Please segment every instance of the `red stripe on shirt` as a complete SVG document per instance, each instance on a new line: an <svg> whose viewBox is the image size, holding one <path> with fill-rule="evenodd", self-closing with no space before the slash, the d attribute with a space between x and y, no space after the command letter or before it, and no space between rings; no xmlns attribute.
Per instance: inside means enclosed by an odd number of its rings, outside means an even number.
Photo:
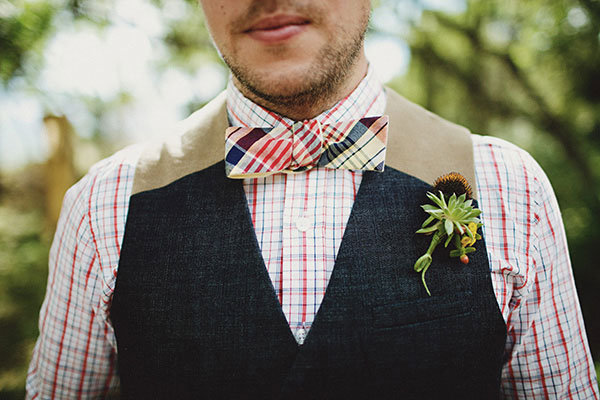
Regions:
<svg viewBox="0 0 600 400"><path fill-rule="evenodd" d="M537 362L538 368L538 372L540 376L541 385L543 388L544 394L544 398L548 399L549 397L544 370L542 365L540 351L537 349L540 349L538 333L536 327L536 322L535 319L532 323L531 327L533 335L534 342L536 346L535 354ZM539 302L540 296L539 281L537 273L536 276L536 289L537 299Z"/></svg>
<svg viewBox="0 0 600 400"><path fill-rule="evenodd" d="M115 189L114 201L113 206L114 221L115 241L115 245L118 253L120 256L120 246L118 228L118 200L119 189L121 180L122 164L118 167L117 177L117 181Z"/></svg>
<svg viewBox="0 0 600 400"><path fill-rule="evenodd" d="M83 358L83 362L78 390L78 398L82 398L83 388L85 379L87 372L87 364L88 358L91 339L92 333L91 335L93 322L95 317L95 313L92 308L88 329L88 334L85 347L85 352Z"/></svg>
<svg viewBox="0 0 600 400"><path fill-rule="evenodd" d="M52 387L51 398L55 398L56 389L58 380L58 375L60 370L60 363L64 345L67 328L69 314L71 302L73 285L74 285L74 279L76 270L77 258L78 243L76 243L72 258L72 264L70 280L67 300L64 320L62 328L61 340L60 338L58 353L56 362ZM81 228L82 224L86 217L87 216L83 215L80 220L79 224L76 231L77 233Z"/></svg>

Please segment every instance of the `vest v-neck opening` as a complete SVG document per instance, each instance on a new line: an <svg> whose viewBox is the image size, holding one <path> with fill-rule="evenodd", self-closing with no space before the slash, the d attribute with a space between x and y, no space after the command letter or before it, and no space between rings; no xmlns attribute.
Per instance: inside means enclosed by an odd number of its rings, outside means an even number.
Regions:
<svg viewBox="0 0 600 400"><path fill-rule="evenodd" d="M247 231L250 226L254 245L254 250L261 260L261 276L269 281L273 299L276 300L279 307L279 313L285 321L288 327L289 333L299 349L311 342L310 341L311 334L315 328L316 322L321 311L321 307L327 298L330 286L334 283L334 276L336 275L337 263L337 259L343 247L344 239L348 230L356 202L363 191L363 177L360 181L352 207L342 235L341 243L336 255L334 265L326 286L324 295L316 311L308 329L302 328L307 330L305 337L302 343L298 343L296 336L296 332L292 329L291 324L284 310L284 305L278 300L280 299L272 279L269 274L261 247L260 246L256 232L255 226L253 225L251 212L248 206L248 199L242 185L237 185L238 189L244 201L245 216L242 228Z"/></svg>

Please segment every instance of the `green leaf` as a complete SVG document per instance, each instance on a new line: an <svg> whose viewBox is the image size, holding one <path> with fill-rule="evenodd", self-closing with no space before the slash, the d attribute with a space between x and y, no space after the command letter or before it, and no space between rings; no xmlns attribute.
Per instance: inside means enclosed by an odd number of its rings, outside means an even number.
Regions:
<svg viewBox="0 0 600 400"><path fill-rule="evenodd" d="M435 210L431 210L425 211L429 214L436 217L436 218L440 219L443 214L443 211L440 209L433 209Z"/></svg>
<svg viewBox="0 0 600 400"><path fill-rule="evenodd" d="M440 191L439 192L439 196L441 203L442 201L443 207L443 208L447 208L447 204L445 200L444 194Z"/></svg>
<svg viewBox="0 0 600 400"><path fill-rule="evenodd" d="M472 239L476 239L475 238L473 234L470 229L467 228L465 233Z"/></svg>
<svg viewBox="0 0 600 400"><path fill-rule="evenodd" d="M448 208L453 209L456 207L457 207L457 202L456 195L454 194L452 194L448 201Z"/></svg>
<svg viewBox="0 0 600 400"><path fill-rule="evenodd" d="M428 254L425 254L422 256L415 262L414 269L416 272L420 272L425 269L428 268L432 261L432 257Z"/></svg>
<svg viewBox="0 0 600 400"><path fill-rule="evenodd" d="M463 234L465 230L468 230L465 225L464 225L457 221L455 221L454 224L458 231L462 234Z"/></svg>
<svg viewBox="0 0 600 400"><path fill-rule="evenodd" d="M468 214L469 217L477 217L481 214L481 210L477 209L472 209Z"/></svg>
<svg viewBox="0 0 600 400"><path fill-rule="evenodd" d="M444 227L447 235L451 235L453 231L453 225L452 221L446 219L444 222Z"/></svg>
<svg viewBox="0 0 600 400"><path fill-rule="evenodd" d="M448 247L448 243L449 244L451 240L454 235L454 233L451 233L448 237L445 242L444 247Z"/></svg>
<svg viewBox="0 0 600 400"><path fill-rule="evenodd" d="M426 219L424 223L423 223L421 227L423 228L427 226L430 223L436 219L432 216L430 216L430 217Z"/></svg>
<svg viewBox="0 0 600 400"><path fill-rule="evenodd" d="M428 191L427 196L428 198L441 208L444 208L446 205L444 201L443 200L443 195L441 199L434 195L433 193L429 192Z"/></svg>
<svg viewBox="0 0 600 400"><path fill-rule="evenodd" d="M449 253L450 257L460 257L462 255L460 250L451 250Z"/></svg>
<svg viewBox="0 0 600 400"><path fill-rule="evenodd" d="M460 236L456 235L454 235L454 244L457 250L458 249L462 249L462 245Z"/></svg>
<svg viewBox="0 0 600 400"><path fill-rule="evenodd" d="M437 224L426 228L422 228L415 232L418 233L430 233L435 231L438 229L438 225Z"/></svg>

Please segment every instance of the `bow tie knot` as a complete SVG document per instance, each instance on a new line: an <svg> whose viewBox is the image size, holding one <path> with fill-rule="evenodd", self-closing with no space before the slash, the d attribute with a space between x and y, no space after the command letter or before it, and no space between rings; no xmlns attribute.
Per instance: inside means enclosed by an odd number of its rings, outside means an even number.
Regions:
<svg viewBox="0 0 600 400"><path fill-rule="evenodd" d="M307 170L317 166L346 169L383 170L387 137L388 116L364 118L360 120L345 121L323 126L316 120L299 121L289 125L282 124L272 128L230 127L226 129L226 173L229 178L243 178L265 176L280 172L297 172Z"/></svg>
<svg viewBox="0 0 600 400"><path fill-rule="evenodd" d="M322 152L324 141L320 123L315 120L310 120L306 121L300 121L296 122L287 130L290 137L291 145L291 158L287 169L294 171L307 169L315 165L318 161Z"/></svg>

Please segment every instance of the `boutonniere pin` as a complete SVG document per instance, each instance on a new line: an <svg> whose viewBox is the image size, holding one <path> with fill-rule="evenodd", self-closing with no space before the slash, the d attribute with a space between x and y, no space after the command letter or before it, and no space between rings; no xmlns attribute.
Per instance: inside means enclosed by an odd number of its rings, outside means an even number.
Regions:
<svg viewBox="0 0 600 400"><path fill-rule="evenodd" d="M421 278L427 293L431 296L425 280L425 275L432 262L432 254L437 246L443 242L445 248L452 242L455 248L449 252L450 257L456 257L466 265L469 261L468 254L475 251L473 244L482 237L476 232L482 225L479 218L481 211L472 205L472 190L466 179L459 173L452 172L437 179L434 184L434 188L437 193L428 192L427 196L433 204L426 204L421 206L429 216L416 233L433 235L427 252L417 260L414 266L414 270L421 273Z"/></svg>

